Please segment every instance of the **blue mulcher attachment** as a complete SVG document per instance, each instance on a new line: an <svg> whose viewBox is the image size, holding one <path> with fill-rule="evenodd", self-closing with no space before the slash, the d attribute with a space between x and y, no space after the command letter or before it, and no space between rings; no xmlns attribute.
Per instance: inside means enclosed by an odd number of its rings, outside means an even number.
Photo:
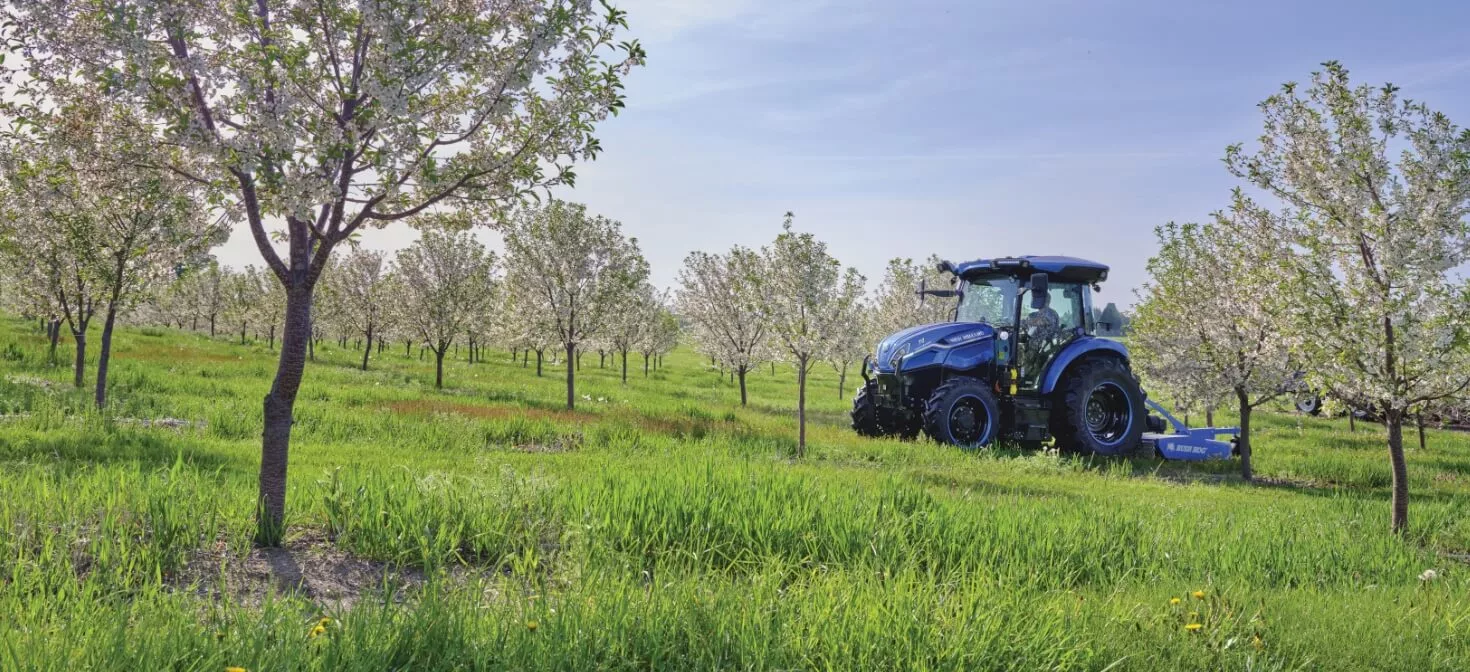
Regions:
<svg viewBox="0 0 1470 672"><path fill-rule="evenodd" d="M1144 401L1148 407L1162 415L1173 428L1173 433L1145 432L1142 436L1142 442L1146 445L1152 445L1161 457L1172 460L1193 460L1230 459L1235 451L1234 439L1240 434L1238 427L1222 427L1190 428L1153 400L1149 399ZM1217 439L1223 434L1233 437L1228 441Z"/></svg>

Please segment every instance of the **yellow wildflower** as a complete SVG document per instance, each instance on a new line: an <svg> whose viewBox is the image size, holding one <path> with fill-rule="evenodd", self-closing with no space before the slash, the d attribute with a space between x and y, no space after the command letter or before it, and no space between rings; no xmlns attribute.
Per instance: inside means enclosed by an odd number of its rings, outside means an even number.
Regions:
<svg viewBox="0 0 1470 672"><path fill-rule="evenodd" d="M247 672L246 668L240 667L227 667L224 672Z"/></svg>
<svg viewBox="0 0 1470 672"><path fill-rule="evenodd" d="M538 628L538 624L535 620L526 622L526 626L528 630L534 631Z"/></svg>
<svg viewBox="0 0 1470 672"><path fill-rule="evenodd" d="M1201 623L1191 623L1184 626L1186 630L1191 632L1198 631L1203 627Z"/></svg>
<svg viewBox="0 0 1470 672"><path fill-rule="evenodd" d="M332 619L329 617L324 617L319 620L318 625L322 626L326 626L330 624Z"/></svg>
<svg viewBox="0 0 1470 672"><path fill-rule="evenodd" d="M1204 591L1196 591L1191 594L1196 599L1204 599L1205 595Z"/></svg>
<svg viewBox="0 0 1470 672"><path fill-rule="evenodd" d="M1175 597L1170 599L1169 603L1171 604L1169 605L1177 605L1181 603L1181 599L1177 597Z"/></svg>
<svg viewBox="0 0 1470 672"><path fill-rule="evenodd" d="M322 625L318 624L310 632L310 637L315 638L322 635L326 632L326 628Z"/></svg>
<svg viewBox="0 0 1470 672"><path fill-rule="evenodd" d="M1262 649L1264 645L1262 639L1258 636L1253 636L1252 643L1253 647L1258 650Z"/></svg>

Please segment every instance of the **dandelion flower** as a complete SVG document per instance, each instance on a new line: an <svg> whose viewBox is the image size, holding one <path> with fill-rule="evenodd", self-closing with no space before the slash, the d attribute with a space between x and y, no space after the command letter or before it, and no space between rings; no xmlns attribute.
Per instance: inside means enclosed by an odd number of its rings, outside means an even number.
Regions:
<svg viewBox="0 0 1470 672"><path fill-rule="evenodd" d="M1201 590L1192 592L1192 596L1196 599L1205 599L1205 592Z"/></svg>
<svg viewBox="0 0 1470 672"><path fill-rule="evenodd" d="M326 630L325 626L318 624L310 631L309 635L312 639L320 636L324 634Z"/></svg>
<svg viewBox="0 0 1470 672"><path fill-rule="evenodd" d="M1254 636L1251 643L1254 648L1260 651L1264 646L1262 639L1258 636Z"/></svg>
<svg viewBox="0 0 1470 672"><path fill-rule="evenodd" d="M1187 631L1193 632L1201 630L1203 626L1199 623L1191 623L1184 626Z"/></svg>
<svg viewBox="0 0 1470 672"><path fill-rule="evenodd" d="M319 620L318 625L325 627L325 626L329 625L333 620L329 617L324 617Z"/></svg>
<svg viewBox="0 0 1470 672"><path fill-rule="evenodd" d="M1174 597L1169 600L1169 605L1178 605L1181 603L1181 599L1177 597Z"/></svg>
<svg viewBox="0 0 1470 672"><path fill-rule="evenodd" d="M1418 576L1419 580L1427 582L1436 580L1438 577L1437 571L1433 569L1427 569Z"/></svg>
<svg viewBox="0 0 1470 672"><path fill-rule="evenodd" d="M235 667L226 667L224 672L247 672L246 668L240 667Z"/></svg>
<svg viewBox="0 0 1470 672"><path fill-rule="evenodd" d="M528 630L532 631L536 631L538 627L538 623L533 620L526 622L526 626Z"/></svg>

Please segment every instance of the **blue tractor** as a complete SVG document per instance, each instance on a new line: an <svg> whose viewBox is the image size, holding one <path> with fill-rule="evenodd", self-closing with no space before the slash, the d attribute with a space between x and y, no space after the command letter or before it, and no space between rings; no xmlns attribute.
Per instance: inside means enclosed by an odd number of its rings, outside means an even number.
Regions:
<svg viewBox="0 0 1470 672"><path fill-rule="evenodd" d="M1192 459L1230 456L1230 443L1213 440L1215 435L1231 433L1233 428L1190 430L1180 423L1169 433L1162 418L1148 416L1149 402L1130 368L1129 353L1121 342L1095 336L1092 296L1109 274L1106 264L1065 256L1025 256L978 260L957 264L943 262L938 270L952 276L953 290L920 289L921 296L957 298L954 321L913 327L887 336L863 363L864 386L853 399L852 427L861 435L912 438L923 433L940 442L973 448L1004 438L1030 447L1053 441L1063 450L1104 455L1126 455L1147 442L1165 456Z"/></svg>

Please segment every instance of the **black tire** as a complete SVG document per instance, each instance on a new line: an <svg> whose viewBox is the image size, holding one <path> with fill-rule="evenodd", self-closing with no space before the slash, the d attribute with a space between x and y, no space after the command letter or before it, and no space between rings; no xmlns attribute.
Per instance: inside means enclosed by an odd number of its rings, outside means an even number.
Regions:
<svg viewBox="0 0 1470 672"><path fill-rule="evenodd" d="M1083 361L1070 370L1053 396L1052 431L1059 446L1065 450L1111 456L1130 454L1137 448L1147 423L1143 392L1136 380L1118 359L1110 357Z"/></svg>
<svg viewBox="0 0 1470 672"><path fill-rule="evenodd" d="M870 382L858 391L853 400L853 407L851 413L852 427L859 435L867 437L883 437L891 433L881 420L881 412L875 399L876 385Z"/></svg>
<svg viewBox="0 0 1470 672"><path fill-rule="evenodd" d="M1311 392L1304 392L1294 400L1295 409L1304 414L1312 416L1317 416L1321 414L1322 410L1322 398L1318 394Z"/></svg>
<svg viewBox="0 0 1470 672"><path fill-rule="evenodd" d="M998 406L988 386L978 379L966 377L952 379L936 388L927 401L924 413L924 431L936 441L971 449L984 446L991 442L998 434L1000 418Z"/></svg>

